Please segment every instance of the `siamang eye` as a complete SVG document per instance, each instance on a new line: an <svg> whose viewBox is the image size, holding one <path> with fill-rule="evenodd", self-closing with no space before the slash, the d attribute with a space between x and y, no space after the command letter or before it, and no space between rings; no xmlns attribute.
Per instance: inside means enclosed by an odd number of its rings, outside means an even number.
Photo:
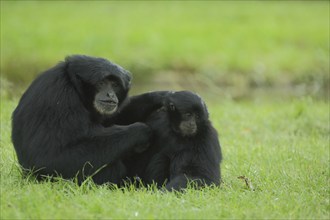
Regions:
<svg viewBox="0 0 330 220"><path fill-rule="evenodd" d="M171 103L169 104L170 110L174 111L175 109L175 107L173 103Z"/></svg>
<svg viewBox="0 0 330 220"><path fill-rule="evenodd" d="M96 87L98 90L102 90L102 88L108 83L104 82L99 82L96 86Z"/></svg>

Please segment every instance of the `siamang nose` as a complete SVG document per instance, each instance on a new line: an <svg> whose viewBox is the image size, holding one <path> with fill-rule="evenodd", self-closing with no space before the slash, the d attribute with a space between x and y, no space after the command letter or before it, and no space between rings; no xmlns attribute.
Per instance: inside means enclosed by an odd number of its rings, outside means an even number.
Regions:
<svg viewBox="0 0 330 220"><path fill-rule="evenodd" d="M115 94L116 93L110 92L108 92L107 95L111 100L117 100L117 98Z"/></svg>

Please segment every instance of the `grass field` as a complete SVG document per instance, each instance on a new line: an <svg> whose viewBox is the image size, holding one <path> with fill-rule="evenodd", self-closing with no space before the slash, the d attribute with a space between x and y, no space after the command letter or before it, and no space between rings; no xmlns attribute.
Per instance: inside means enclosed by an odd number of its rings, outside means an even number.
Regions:
<svg viewBox="0 0 330 220"><path fill-rule="evenodd" d="M330 86L329 63L329 1L198 1L158 2L142 1L138 2L116 1L1 1L0 136L0 219L217 219L221 218L270 219L330 219L330 150L329 141L330 127L329 90ZM132 72L134 76L132 94L151 90L172 89L192 89L204 97L208 106L213 124L219 132L224 158L222 165L223 181L221 187L198 190L188 189L184 194L166 193L146 188L136 189L132 186L121 189L110 189L108 185L96 186L89 180L79 187L72 181L59 180L55 182L46 181L41 183L22 178L11 141L11 115L23 91L40 72L52 66L67 55L77 53L105 57L120 64ZM243 180L241 176L248 178L248 184Z"/></svg>
<svg viewBox="0 0 330 220"><path fill-rule="evenodd" d="M79 188L72 182L67 181L36 183L22 178L19 172L13 148L10 139L10 115L18 100L3 99L1 103L1 160L0 164L1 182L1 219L8 219L65 219L130 218L134 219L159 218L187 219L236 218L327 219L329 215L329 107L328 103L306 98L292 102L238 102L227 101L215 102L209 102L209 109L214 126L219 130L224 157L222 168L224 182L220 188L210 188L199 191L189 190L183 194L154 192L145 188L138 190L128 187L123 190L110 190L105 186L96 186L89 182ZM245 181L237 178L245 175L250 181L250 187L246 186Z"/></svg>

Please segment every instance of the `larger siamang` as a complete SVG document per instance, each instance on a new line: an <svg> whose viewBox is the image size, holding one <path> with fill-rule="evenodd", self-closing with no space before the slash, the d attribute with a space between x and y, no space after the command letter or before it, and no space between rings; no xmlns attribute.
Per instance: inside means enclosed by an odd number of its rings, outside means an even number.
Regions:
<svg viewBox="0 0 330 220"><path fill-rule="evenodd" d="M45 175L59 175L65 178L77 177L79 183L88 176L93 176L93 180L99 184L107 182L118 184L127 176L127 168L130 162L127 158L135 152L144 151L150 144L152 132L148 126L138 121L143 121L148 114L161 106L163 92L148 93L137 96L127 101L127 95L129 90L131 79L130 73L121 67L105 59L79 55L68 57L57 65L41 74L30 86L23 95L12 116L12 140L21 166L25 169L33 170L38 177ZM121 111L125 105L125 110Z"/></svg>
<svg viewBox="0 0 330 220"><path fill-rule="evenodd" d="M217 133L208 118L208 112L205 104L199 96L191 92L185 91L171 93L167 95L164 107L150 115L145 124L150 126L154 132L154 140L151 147L147 149L144 153L135 158L137 165L135 171L147 185L154 182L161 186L165 183L168 190L179 190L187 187L188 181L193 181L199 186L215 184L220 185L220 164L222 157L220 146Z"/></svg>

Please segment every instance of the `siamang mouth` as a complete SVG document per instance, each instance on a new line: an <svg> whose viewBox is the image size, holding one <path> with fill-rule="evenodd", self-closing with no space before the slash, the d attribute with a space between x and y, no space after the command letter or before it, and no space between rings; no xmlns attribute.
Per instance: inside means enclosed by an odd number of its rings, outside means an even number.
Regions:
<svg viewBox="0 0 330 220"><path fill-rule="evenodd" d="M184 133L186 134L184 135L190 136L195 134L197 130L196 128L186 128Z"/></svg>
<svg viewBox="0 0 330 220"><path fill-rule="evenodd" d="M181 126L180 131L181 131L180 133L184 136L194 136L197 132L197 127L195 126L189 127L191 126Z"/></svg>
<svg viewBox="0 0 330 220"><path fill-rule="evenodd" d="M118 102L111 100L99 100L99 102L101 102L103 104L113 106L117 106Z"/></svg>
<svg viewBox="0 0 330 220"><path fill-rule="evenodd" d="M110 115L117 111L118 106L118 102L110 100L98 100L94 102L94 105L97 111L102 114L106 115Z"/></svg>

